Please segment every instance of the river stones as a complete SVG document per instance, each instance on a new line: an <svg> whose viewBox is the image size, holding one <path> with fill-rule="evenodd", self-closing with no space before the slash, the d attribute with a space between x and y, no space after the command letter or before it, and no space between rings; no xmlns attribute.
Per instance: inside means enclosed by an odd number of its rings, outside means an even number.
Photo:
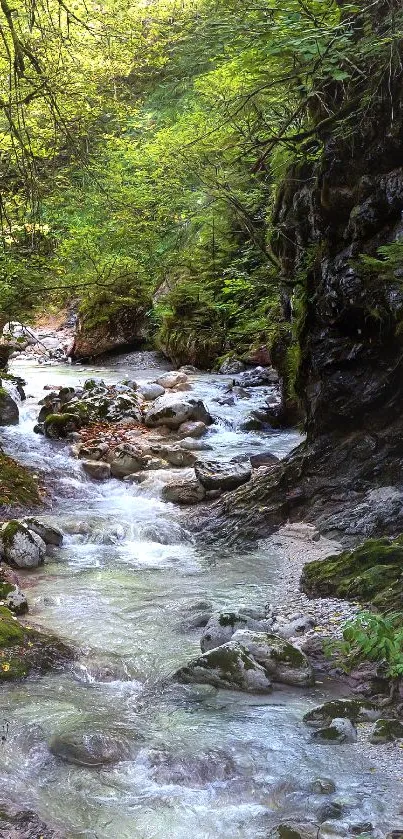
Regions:
<svg viewBox="0 0 403 839"><path fill-rule="evenodd" d="M19 411L17 403L3 387L0 387L0 426L5 426L18 424L19 420Z"/></svg>
<svg viewBox="0 0 403 839"><path fill-rule="evenodd" d="M63 539L63 532L57 527L41 521L35 518L26 517L20 521L27 526L29 530L35 533L48 545L59 547L62 545Z"/></svg>
<svg viewBox="0 0 403 839"><path fill-rule="evenodd" d="M164 387L156 383L146 383L138 386L138 391L143 397L147 401L153 401L159 397L164 395L165 391Z"/></svg>
<svg viewBox="0 0 403 839"><path fill-rule="evenodd" d="M369 701L358 699L339 699L329 701L309 711L304 715L303 719L306 724L314 727L326 725L330 724L331 720L337 717L344 717L349 719L353 722L376 720L382 716L382 711Z"/></svg>
<svg viewBox="0 0 403 839"><path fill-rule="evenodd" d="M2 806L0 812L0 836L3 839L65 839L65 834L55 830L41 820L36 813L28 810L21 811L6 809Z"/></svg>
<svg viewBox="0 0 403 839"><path fill-rule="evenodd" d="M370 735L370 742L373 744L385 744L399 739L403 739L403 723L396 719L379 719L375 724Z"/></svg>
<svg viewBox="0 0 403 839"><path fill-rule="evenodd" d="M246 369L245 364L241 361L237 359L233 358L227 358L221 365L218 371L220 375L236 375L242 372Z"/></svg>
<svg viewBox="0 0 403 839"><path fill-rule="evenodd" d="M200 439L196 439L189 437L181 439L179 444L181 448L185 449L189 451L211 451L213 447L206 442Z"/></svg>
<svg viewBox="0 0 403 839"><path fill-rule="evenodd" d="M196 456L192 451L188 451L177 445L171 447L163 446L156 446L151 450L171 466L185 468L194 466L197 460Z"/></svg>
<svg viewBox="0 0 403 839"><path fill-rule="evenodd" d="M252 470L250 462L236 463L222 463L215 461L198 462L195 466L195 473L197 478L206 490L214 490L227 491L235 489L251 479Z"/></svg>
<svg viewBox="0 0 403 839"><path fill-rule="evenodd" d="M31 530L24 524L16 520L5 523L0 530L0 553L2 553L6 562L13 566L26 569L35 568L44 563L46 549L46 545L39 535Z"/></svg>
<svg viewBox="0 0 403 839"><path fill-rule="evenodd" d="M142 471L146 465L146 461L142 452L142 451L129 444L126 444L119 447L115 450L114 456L110 463L110 471L112 476L118 478L123 478L131 474Z"/></svg>
<svg viewBox="0 0 403 839"><path fill-rule="evenodd" d="M182 398L176 394L167 394L155 400L150 406L146 412L145 417L145 424L149 427L154 427L165 426L171 429L176 430L184 423L188 421L201 421L206 425L210 425L213 420L201 400L186 398Z"/></svg>
<svg viewBox="0 0 403 839"><path fill-rule="evenodd" d="M178 435L182 438L191 438L198 439L204 435L207 431L207 427L205 423L200 421L196 421L194 422L186 422L181 425L178 430Z"/></svg>
<svg viewBox="0 0 403 839"><path fill-rule="evenodd" d="M111 476L111 465L103 461L99 461L83 460L81 465L83 469L87 475L95 480L102 481L108 480Z"/></svg>
<svg viewBox="0 0 403 839"><path fill-rule="evenodd" d="M311 785L311 789L312 793L320 795L328 795L333 794L336 790L336 786L334 782L330 779L326 778L318 778L313 781Z"/></svg>
<svg viewBox="0 0 403 839"><path fill-rule="evenodd" d="M274 368L258 366L257 368L240 373L238 377L235 381L235 385L242 387L257 387L269 384L278 384L279 380L279 374Z"/></svg>
<svg viewBox="0 0 403 839"><path fill-rule="evenodd" d="M313 824L310 822L293 821L283 822L270 830L267 836L267 839L317 839L318 831L318 825Z"/></svg>
<svg viewBox="0 0 403 839"><path fill-rule="evenodd" d="M262 632L255 632L247 629L236 631L232 640L242 646L264 669L266 673L273 681L293 686L308 687L314 685L314 677L313 670L306 657L301 651L287 641L273 634Z"/></svg>
<svg viewBox="0 0 403 839"><path fill-rule="evenodd" d="M193 660L176 672L175 678L183 682L209 684L216 687L255 693L269 693L272 688L271 682L265 671L249 653L240 645L233 640L221 646L216 648Z"/></svg>
<svg viewBox="0 0 403 839"><path fill-rule="evenodd" d="M62 439L67 437L72 432L78 431L82 425L82 421L79 415L71 412L67 412L63 413L52 413L47 416L44 422L43 428L43 432L46 437L53 439Z"/></svg>
<svg viewBox="0 0 403 839"><path fill-rule="evenodd" d="M312 617L308 615L304 615L284 624L279 624L274 627L277 634L284 638L290 638L303 635L313 629L316 625L316 620Z"/></svg>
<svg viewBox="0 0 403 839"><path fill-rule="evenodd" d="M334 744L353 743L357 742L357 729L350 719L346 718L334 718L328 726L319 729L313 733L312 738L317 741L324 743Z"/></svg>
<svg viewBox="0 0 403 839"><path fill-rule="evenodd" d="M53 736L49 743L49 748L52 754L69 763L90 767L95 767L118 762L130 758L130 749L128 744L122 737L99 730L91 731L79 729L75 730L69 730Z"/></svg>
<svg viewBox="0 0 403 839"><path fill-rule="evenodd" d="M188 383L188 377L185 372L177 371L169 371L161 376L156 380L156 384L165 389L169 389L176 388L180 385Z"/></svg>
<svg viewBox="0 0 403 839"><path fill-rule="evenodd" d="M209 650L222 645L230 641L236 631L240 629L245 629L266 630L271 628L271 619L257 619L252 615L242 614L240 610L235 612L230 611L217 613L211 616L201 637L200 644L202 652L206 652Z"/></svg>
<svg viewBox="0 0 403 839"><path fill-rule="evenodd" d="M195 479L182 479L165 485L162 489L161 496L164 501L175 503L181 505L193 505L198 503L204 499L206 495L206 492L203 486Z"/></svg>

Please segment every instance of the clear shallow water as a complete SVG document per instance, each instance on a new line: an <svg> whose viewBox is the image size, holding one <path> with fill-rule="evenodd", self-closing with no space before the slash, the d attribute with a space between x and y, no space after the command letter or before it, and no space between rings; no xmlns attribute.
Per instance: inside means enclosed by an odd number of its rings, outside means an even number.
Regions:
<svg viewBox="0 0 403 839"><path fill-rule="evenodd" d="M159 370L144 367L144 359L132 353L107 368L54 367L14 368L30 382L26 392L32 395L22 407L21 425L6 432L6 448L26 463L45 472L58 484L58 502L49 519L56 519L66 532L65 542L38 572L24 575L23 586L29 595L31 619L80 646L82 654L72 670L3 689L0 695L0 715L10 725L7 738L0 748L0 782L3 798L36 810L44 819L65 829L69 838L124 839L265 839L272 825L284 818L313 817L321 802L309 792L309 784L318 776L334 778L350 824L370 820L382 832L403 826L397 818L400 792L395 782L374 771L355 746L332 747L313 745L301 719L304 710L324 697L321 686L310 692L277 690L267 698L172 684L168 676L199 649L199 632L184 631L182 623L196 602L209 601L216 607L262 604L274 600L281 575L281 557L264 545L247 554L204 551L186 528L186 513L161 502L159 495L163 475L154 475L144 488L113 481L99 485L87 480L63 444L52 444L31 432L44 384L78 383L95 374L112 383L128 375L137 380L155 379ZM238 427L254 405L262 402L261 392L230 407L213 401L222 394L223 377L202 375L193 378L193 393L202 397L218 420L207 436L215 451L205 454L227 459L239 453L269 450L283 456L299 441L298 434L243 434ZM126 743L125 759L116 765L90 769L64 763L50 754L47 746L50 736L74 725L116 733Z"/></svg>

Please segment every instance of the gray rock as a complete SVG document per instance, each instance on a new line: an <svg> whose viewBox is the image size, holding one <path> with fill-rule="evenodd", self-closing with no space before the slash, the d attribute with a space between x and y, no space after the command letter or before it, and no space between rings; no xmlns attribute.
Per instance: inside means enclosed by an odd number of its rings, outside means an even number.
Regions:
<svg viewBox="0 0 403 839"><path fill-rule="evenodd" d="M319 726L326 726L330 724L331 720L337 717L345 717L349 719L353 722L374 720L379 719L382 715L382 711L370 701L359 699L342 699L331 700L320 705L305 714L303 719L306 724L314 727Z"/></svg>
<svg viewBox="0 0 403 839"><path fill-rule="evenodd" d="M83 731L79 730L65 732L54 736L49 743L49 748L53 755L69 763L77 764L81 766L100 766L115 763L129 758L130 752L128 745L123 738L101 731Z"/></svg>
<svg viewBox="0 0 403 839"><path fill-rule="evenodd" d="M110 472L113 477L119 478L123 478L131 474L142 471L146 465L146 460L141 451L136 451L133 446L128 446L115 451L115 455L113 459L110 463Z"/></svg>
<svg viewBox="0 0 403 839"><path fill-rule="evenodd" d="M250 462L242 463L222 463L214 461L199 462L195 466L195 472L196 476L202 485L208 490L216 490L227 491L235 489L250 480L252 472Z"/></svg>
<svg viewBox="0 0 403 839"><path fill-rule="evenodd" d="M188 451L178 445L169 447L161 446L155 447L155 452L172 466L177 467L191 467L195 465L197 458L192 451Z"/></svg>
<svg viewBox="0 0 403 839"><path fill-rule="evenodd" d="M165 388L157 383L149 383L143 384L138 386L138 392L143 396L146 401L154 401L165 393Z"/></svg>
<svg viewBox="0 0 403 839"><path fill-rule="evenodd" d="M280 459L269 451L267 451L256 454L250 455L250 462L253 468L259 468L262 466L271 466L281 463Z"/></svg>
<svg viewBox="0 0 403 839"><path fill-rule="evenodd" d="M111 469L110 464L102 461L96 461L82 460L82 466L87 475L95 480L104 481L111 477Z"/></svg>
<svg viewBox="0 0 403 839"><path fill-rule="evenodd" d="M156 381L156 383L165 389L165 388L170 389L177 387L182 384L188 384L188 378L186 373L178 371L170 371L160 376Z"/></svg>
<svg viewBox="0 0 403 839"><path fill-rule="evenodd" d="M193 683L209 684L215 687L257 693L266 693L271 691L271 683L265 671L242 646L235 642L231 641L221 646L209 651L178 670L175 676L179 681Z"/></svg>
<svg viewBox="0 0 403 839"><path fill-rule="evenodd" d="M182 424L188 421L201 421L207 424L211 424L212 420L202 401L200 400L182 398L175 394L167 394L160 397L153 402L148 409L145 416L145 424L149 427L165 426L171 429L177 430Z"/></svg>
<svg viewBox="0 0 403 839"><path fill-rule="evenodd" d="M245 370L245 365L242 361L232 358L227 358L221 365L219 369L219 373L223 375L237 375Z"/></svg>
<svg viewBox="0 0 403 839"><path fill-rule="evenodd" d="M198 503L204 499L206 495L205 489L203 487L196 479L183 479L171 483L164 486L161 493L163 500L182 505L193 505Z"/></svg>
<svg viewBox="0 0 403 839"><path fill-rule="evenodd" d="M317 835L317 839L342 839L349 835L349 831L348 826L345 822L341 822L332 820L330 821L323 822L318 831Z"/></svg>
<svg viewBox="0 0 403 839"><path fill-rule="evenodd" d="M315 740L319 741L325 744L348 744L355 743L357 740L357 731L355 726L350 719L344 718L336 718L331 721L329 725L314 732L312 736Z"/></svg>
<svg viewBox="0 0 403 839"><path fill-rule="evenodd" d="M313 670L306 657L300 650L285 640L271 633L254 631L246 629L236 631L232 639L246 649L251 656L262 666L267 674L273 681L294 686L312 686L314 682Z"/></svg>
<svg viewBox="0 0 403 839"><path fill-rule="evenodd" d="M334 782L330 779L326 778L317 778L312 782L311 786L311 790L314 794L327 795L333 794L336 790L336 786Z"/></svg>
<svg viewBox="0 0 403 839"><path fill-rule="evenodd" d="M179 444L181 448L190 451L210 451L214 448L211 445L199 439L196 439L187 437L182 439Z"/></svg>
<svg viewBox="0 0 403 839"><path fill-rule="evenodd" d="M243 615L240 610L236 611L225 611L212 615L201 637L200 644L202 651L204 652L222 645L231 640L235 632L240 629L267 630L271 628L271 621L259 618L258 621L250 615L243 613Z"/></svg>
<svg viewBox="0 0 403 839"><path fill-rule="evenodd" d="M63 532L58 527L44 523L34 518L27 517L21 520L31 531L37 533L45 543L47 545L51 545L59 547L62 545L63 539Z"/></svg>
<svg viewBox="0 0 403 839"><path fill-rule="evenodd" d="M10 521L2 526L0 533L0 541L2 545L4 557L7 563L20 568L35 568L42 564L44 560L46 551L46 544L36 533L31 531L25 524L17 521Z"/></svg>
<svg viewBox="0 0 403 839"><path fill-rule="evenodd" d="M101 460L105 459L109 451L109 444L105 442L100 442L94 445L84 446L86 445L79 445L78 450L78 456L82 459L97 460ZM69 439L71 436L69 434Z"/></svg>
<svg viewBox="0 0 403 839"><path fill-rule="evenodd" d="M200 421L195 422L186 422L181 425L178 430L178 435L183 438L193 438L197 439L203 436L207 432L207 427L205 423Z"/></svg>
<svg viewBox="0 0 403 839"><path fill-rule="evenodd" d="M4 388L0 388L0 426L5 426L18 424L19 420L19 412L18 405L10 395Z"/></svg>
<svg viewBox="0 0 403 839"><path fill-rule="evenodd" d="M240 374L235 382L237 386L244 387L255 387L270 384L278 384L279 380L279 376L276 370L271 367L263 367L259 366Z"/></svg>
<svg viewBox="0 0 403 839"><path fill-rule="evenodd" d="M16 586L13 590L8 593L5 600L5 605L15 614L20 615L26 613L28 610L28 602L26 597L24 593Z"/></svg>
<svg viewBox="0 0 403 839"><path fill-rule="evenodd" d="M314 628L316 624L315 619L310 616L303 616L291 621L286 624L274 626L274 631L282 637L285 638L289 638L303 635Z"/></svg>

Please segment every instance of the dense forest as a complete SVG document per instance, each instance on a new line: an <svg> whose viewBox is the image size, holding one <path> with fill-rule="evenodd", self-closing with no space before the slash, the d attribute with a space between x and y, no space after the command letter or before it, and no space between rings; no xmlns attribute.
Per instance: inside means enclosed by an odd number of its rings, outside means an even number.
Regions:
<svg viewBox="0 0 403 839"><path fill-rule="evenodd" d="M277 214L279 195L320 158L328 137L349 136L391 90L400 71L401 11L397 3L372 4L293 0L285 2L194 2L84 3L30 2L1 5L2 238L0 306L6 319L21 319L43 308L71 302L78 306L84 334L78 353L90 355L106 345L101 336L118 318L127 344L146 336L178 362L209 366L230 352L241 355L262 344L288 346L286 366L293 378L298 362L298 332L303 318L304 274L322 242L309 243L291 276L278 256L289 234ZM380 257L385 268L399 256L395 249ZM293 324L289 323L292 296Z"/></svg>

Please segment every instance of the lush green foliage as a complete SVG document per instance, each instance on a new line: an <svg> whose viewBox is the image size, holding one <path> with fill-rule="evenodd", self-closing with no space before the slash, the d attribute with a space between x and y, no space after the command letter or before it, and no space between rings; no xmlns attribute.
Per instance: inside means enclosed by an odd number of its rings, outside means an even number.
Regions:
<svg viewBox="0 0 403 839"><path fill-rule="evenodd" d="M0 311L12 317L51 296L56 302L79 297L84 314L92 324L125 306L148 308L155 293L158 303L151 320L159 330L159 342L178 356L201 355L206 362L234 347L241 354L251 343L270 342L279 320L278 266L273 247L272 212L278 186L292 161L316 158L321 152L320 130L328 126L348 134L351 116L369 109L386 74L393 74L398 41L402 31L401 13L392 7L383 24L382 36L374 37L374 7L333 0L187 0L105 0L104 4L42 0L0 0L0 124L2 131L0 219L3 233L0 260Z"/></svg>
<svg viewBox="0 0 403 839"><path fill-rule="evenodd" d="M385 664L385 676L392 678L398 678L403 676L403 612L394 612L383 616L367 611L362 611L354 619L346 623L343 630L343 641L339 646L339 651L349 667L364 659Z"/></svg>

